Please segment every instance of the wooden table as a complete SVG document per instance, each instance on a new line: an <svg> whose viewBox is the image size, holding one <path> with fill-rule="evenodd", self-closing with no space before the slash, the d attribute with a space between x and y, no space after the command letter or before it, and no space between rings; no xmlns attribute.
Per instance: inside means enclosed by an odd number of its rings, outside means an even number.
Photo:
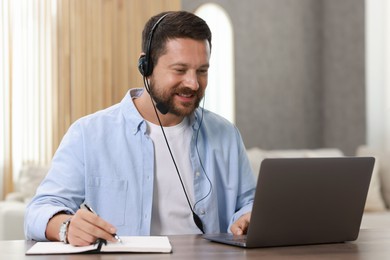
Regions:
<svg viewBox="0 0 390 260"><path fill-rule="evenodd" d="M361 230L358 240L353 242L333 244L281 247L250 249L244 249L232 246L229 246L207 241L200 236L194 235L169 236L173 249L173 253L169 254L89 254L63 255L49 255L27 256L25 254L26 250L33 245L33 242L20 240L8 241L0 241L0 259L8 260L35 259L56 259L60 260L64 259L68 260L83 259L129 259L152 259L165 260L163 259L200 260L211 259L216 260L221 259L225 260L232 259L236 260L245 259L287 259L291 260L296 259L302 260L307 259L340 259L344 260L353 259L366 260L379 259L390 259L390 229L365 229Z"/></svg>

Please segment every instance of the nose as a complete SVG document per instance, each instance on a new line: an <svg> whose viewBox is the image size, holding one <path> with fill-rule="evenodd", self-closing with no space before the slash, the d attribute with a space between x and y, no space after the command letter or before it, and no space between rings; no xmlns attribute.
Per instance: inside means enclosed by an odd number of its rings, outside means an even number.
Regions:
<svg viewBox="0 0 390 260"><path fill-rule="evenodd" d="M183 82L185 86L192 89L193 90L198 90L199 88L199 83L197 75L197 73L192 71L188 71L186 74L184 79Z"/></svg>

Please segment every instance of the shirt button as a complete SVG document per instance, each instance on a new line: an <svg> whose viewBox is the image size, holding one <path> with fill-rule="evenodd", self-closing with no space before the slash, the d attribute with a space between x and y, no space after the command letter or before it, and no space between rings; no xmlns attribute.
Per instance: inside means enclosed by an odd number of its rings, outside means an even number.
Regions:
<svg viewBox="0 0 390 260"><path fill-rule="evenodd" d="M200 176L200 172L196 172L195 174L197 178L198 177Z"/></svg>
<svg viewBox="0 0 390 260"><path fill-rule="evenodd" d="M148 215L146 214L145 213L144 218L147 219Z"/></svg>
<svg viewBox="0 0 390 260"><path fill-rule="evenodd" d="M147 176L147 180L150 180L150 176Z"/></svg>
<svg viewBox="0 0 390 260"><path fill-rule="evenodd" d="M201 215L205 215L205 213L206 213L204 209L201 209L200 212Z"/></svg>
<svg viewBox="0 0 390 260"><path fill-rule="evenodd" d="M137 132L137 131L136 127L133 131L134 136Z"/></svg>

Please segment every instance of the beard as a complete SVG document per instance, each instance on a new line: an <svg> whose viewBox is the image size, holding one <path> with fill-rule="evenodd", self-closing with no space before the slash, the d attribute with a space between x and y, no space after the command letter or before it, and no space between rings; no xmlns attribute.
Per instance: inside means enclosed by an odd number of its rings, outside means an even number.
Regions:
<svg viewBox="0 0 390 260"><path fill-rule="evenodd" d="M204 89L199 87L198 90L195 91L190 88L177 86L166 90L162 89L158 90L155 86L155 81L151 77L150 84L150 93L156 103L162 103L168 110L168 112L177 116L187 116L193 113L195 109L199 107L200 102L204 95ZM191 95L195 97L192 102L180 102L179 104L175 104L175 97L177 94L186 95Z"/></svg>

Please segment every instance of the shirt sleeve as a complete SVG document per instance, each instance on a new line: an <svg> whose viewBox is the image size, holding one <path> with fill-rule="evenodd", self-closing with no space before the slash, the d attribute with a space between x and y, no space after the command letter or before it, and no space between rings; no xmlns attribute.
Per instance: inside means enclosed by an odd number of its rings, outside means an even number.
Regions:
<svg viewBox="0 0 390 260"><path fill-rule="evenodd" d="M232 217L229 224L228 232L232 232L230 230L231 225L239 219L243 215L247 213L252 211L253 204L256 184L255 183L255 178L251 167L249 161L241 136L237 128L236 127L236 132L239 152L238 153L238 163L239 167L238 178L238 186L236 205L236 211Z"/></svg>
<svg viewBox="0 0 390 260"><path fill-rule="evenodd" d="M83 136L80 124L76 122L69 128L53 158L51 166L47 176L37 189L37 193L28 205L26 209L24 227L26 239L30 240L43 241L47 240L45 234L48 221L57 213L63 211L71 214L75 213L83 201L85 191L84 178L84 165L83 161L84 147Z"/></svg>

